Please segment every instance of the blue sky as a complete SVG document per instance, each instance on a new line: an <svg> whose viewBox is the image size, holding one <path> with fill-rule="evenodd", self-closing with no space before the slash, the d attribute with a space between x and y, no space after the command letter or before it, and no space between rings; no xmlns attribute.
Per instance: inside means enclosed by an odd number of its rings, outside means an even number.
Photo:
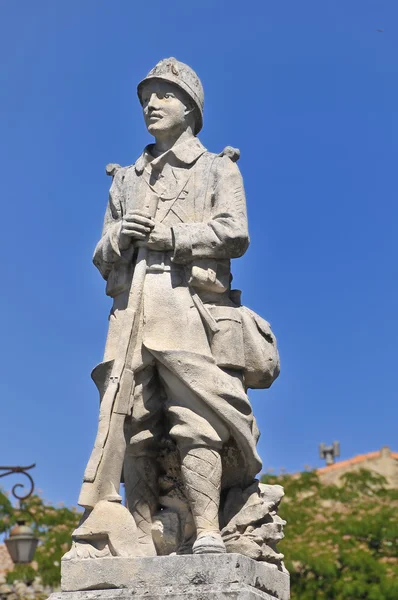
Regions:
<svg viewBox="0 0 398 600"><path fill-rule="evenodd" d="M82 475L96 432L98 397L89 372L101 360L110 305L100 276L91 263L91 254L99 236L110 182L104 171L106 163L132 164L150 139L143 124L134 86L161 57L173 56L195 67L204 84L206 97L204 130L199 137L208 149L219 153L226 144L241 148L240 167L245 180L252 242L248 253L234 265L235 285L243 290L243 301L270 321L278 338L282 364L281 376L271 389L250 393L262 435L259 448L265 468L295 470L319 465L317 443L340 440L343 459L387 445L398 451L397 365L398 321L397 249L398 51L398 5L396 0L262 0L247 2L212 0L197 2L112 0L2 0L0 7L1 92L0 96L2 233L0 240L2 257L0 418L0 464L36 464L35 483L48 500L76 503ZM1 481L8 490L12 480Z"/></svg>

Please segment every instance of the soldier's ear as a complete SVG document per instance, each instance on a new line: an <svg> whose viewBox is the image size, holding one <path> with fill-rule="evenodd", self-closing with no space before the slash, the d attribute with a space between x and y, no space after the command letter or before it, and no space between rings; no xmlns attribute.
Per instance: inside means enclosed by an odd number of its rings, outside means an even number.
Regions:
<svg viewBox="0 0 398 600"><path fill-rule="evenodd" d="M194 113L196 107L195 106L192 102L187 102L185 105L185 115L187 116Z"/></svg>
<svg viewBox="0 0 398 600"><path fill-rule="evenodd" d="M191 126L192 130L195 130L195 126L197 117L196 112L196 107L193 102L187 102L185 106L185 114L186 122Z"/></svg>

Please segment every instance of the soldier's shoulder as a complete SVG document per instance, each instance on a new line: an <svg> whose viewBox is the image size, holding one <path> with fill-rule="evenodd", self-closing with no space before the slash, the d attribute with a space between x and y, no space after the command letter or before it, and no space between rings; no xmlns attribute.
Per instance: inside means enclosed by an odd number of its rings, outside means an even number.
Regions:
<svg viewBox="0 0 398 600"><path fill-rule="evenodd" d="M220 176L224 175L227 176L232 173L239 170L238 165L236 164L239 159L240 155L239 149L228 146L218 153L212 153L208 152L207 154L211 160L212 165L214 165L211 170L216 174Z"/></svg>
<svg viewBox="0 0 398 600"><path fill-rule="evenodd" d="M128 165L127 167L123 167L115 163L108 163L105 168L105 173L111 177L112 177L112 186L119 186L123 185L124 178L128 170L135 165Z"/></svg>
<svg viewBox="0 0 398 600"><path fill-rule="evenodd" d="M106 170L106 175L111 176L113 179L118 178L122 178L125 174L127 170L131 168L131 167L135 165L122 166L120 165L115 163L109 163L106 165L105 172Z"/></svg>
<svg viewBox="0 0 398 600"><path fill-rule="evenodd" d="M240 156L240 150L231 146L226 146L221 152L217 153L207 151L205 154L213 159L224 159L224 161L222 160L217 160L217 162L228 162L228 158L231 162L235 163L239 160Z"/></svg>
<svg viewBox="0 0 398 600"><path fill-rule="evenodd" d="M235 163L239 160L240 156L240 150L237 148L231 146L227 146L219 153L218 157L225 157L229 159L234 163Z"/></svg>
<svg viewBox="0 0 398 600"><path fill-rule="evenodd" d="M237 149L227 145L220 153L207 153L211 157L211 161L210 169L216 179L223 179L235 176L240 172L237 162L240 156L240 151Z"/></svg>

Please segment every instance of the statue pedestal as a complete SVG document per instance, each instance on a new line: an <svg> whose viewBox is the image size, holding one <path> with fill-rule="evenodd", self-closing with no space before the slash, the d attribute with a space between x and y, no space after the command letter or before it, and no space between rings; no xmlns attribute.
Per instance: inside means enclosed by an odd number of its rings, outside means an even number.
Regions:
<svg viewBox="0 0 398 600"><path fill-rule="evenodd" d="M223 600L289 600L289 574L268 563L255 561L243 555L232 554L210 555L162 556L150 558L125 558L113 557L63 561L62 566L62 592L52 594L49 600L130 600L132 596L136 600Z"/></svg>

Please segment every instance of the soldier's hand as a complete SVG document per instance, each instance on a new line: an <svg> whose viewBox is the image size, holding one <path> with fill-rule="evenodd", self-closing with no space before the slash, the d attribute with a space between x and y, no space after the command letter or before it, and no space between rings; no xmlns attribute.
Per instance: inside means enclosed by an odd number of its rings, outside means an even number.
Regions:
<svg viewBox="0 0 398 600"><path fill-rule="evenodd" d="M150 217L150 216L140 211L132 211L124 216L121 223L121 227L119 235L119 244L121 249L125 249L133 241L146 241L150 232L152 231L155 225L154 221Z"/></svg>
<svg viewBox="0 0 398 600"><path fill-rule="evenodd" d="M173 241L173 237L171 228L166 226L161 223L156 223L150 234L148 239L145 245L150 249L160 251L165 251L172 250L174 246Z"/></svg>

